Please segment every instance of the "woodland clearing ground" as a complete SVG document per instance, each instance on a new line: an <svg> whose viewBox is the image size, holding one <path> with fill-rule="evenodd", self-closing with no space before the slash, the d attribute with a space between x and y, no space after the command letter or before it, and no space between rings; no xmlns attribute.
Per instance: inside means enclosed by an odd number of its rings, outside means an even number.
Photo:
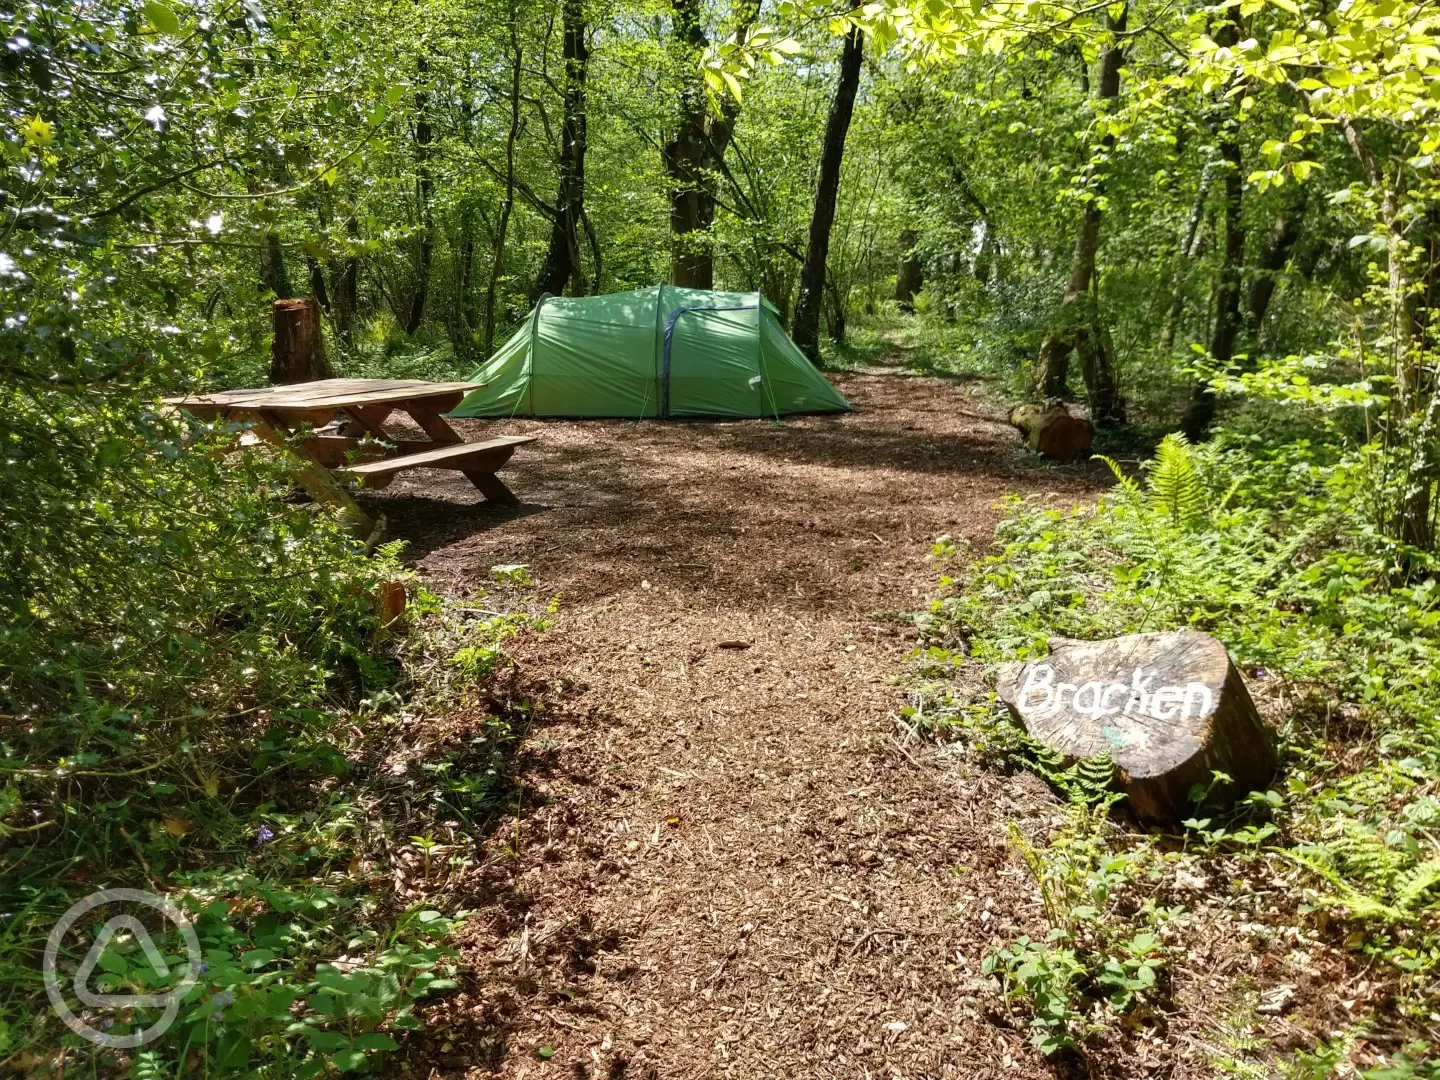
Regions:
<svg viewBox="0 0 1440 1080"><path fill-rule="evenodd" d="M1023 1019L997 1023L974 985L984 954L1006 939L1001 927L1042 927L1038 895L1006 838L1009 821L1044 830L1057 804L1034 776L997 776L895 735L913 629L896 615L926 608L938 573L924 557L937 534L989 546L1001 497L1017 491L1062 506L1102 489L1107 476L1091 466L1038 466L1021 451L998 403L980 385L893 373L838 376L856 413L769 423L509 422L504 429L542 436L506 473L524 504L511 510L480 507L462 477L415 474L374 499L432 587L462 599L489 581L492 565L523 563L562 601L554 629L514 646L523 676L552 688L551 704L529 736L528 806L492 835L466 906L479 909L461 948L477 974L465 992L429 1017L424 1065L444 1075L694 1077L972 1077L1054 1074L1030 1045ZM1182 1051L1142 1038L1116 1075L1148 1075ZM497 426L464 421L468 438Z"/></svg>

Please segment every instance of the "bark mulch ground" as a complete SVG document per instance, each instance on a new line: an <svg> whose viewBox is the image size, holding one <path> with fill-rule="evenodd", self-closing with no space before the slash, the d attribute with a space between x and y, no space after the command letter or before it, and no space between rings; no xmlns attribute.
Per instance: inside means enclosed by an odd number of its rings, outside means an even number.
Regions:
<svg viewBox="0 0 1440 1080"><path fill-rule="evenodd" d="M526 807L491 835L482 859L485 885L463 947L477 977L432 1023L427 1068L436 1076L647 1078L1052 1076L1020 1027L995 1022L973 985L983 956L1016 906L1033 907L1033 887L1007 849L1005 822L1048 797L1033 778L992 776L896 735L912 629L899 615L925 607L936 583L927 545L941 533L988 545L1004 494L1039 494L1059 506L1095 491L1102 479L1088 467L1044 468L1026 459L999 406L978 386L876 370L837 378L855 414L734 423L510 421L504 429L539 434L503 474L524 502L514 511L481 506L462 476L412 473L375 500L435 588L462 597L488 586L494 564L527 563L542 590L562 596L555 627L515 650L525 678L551 687L544 716L529 734ZM470 437L492 425L466 421Z"/></svg>

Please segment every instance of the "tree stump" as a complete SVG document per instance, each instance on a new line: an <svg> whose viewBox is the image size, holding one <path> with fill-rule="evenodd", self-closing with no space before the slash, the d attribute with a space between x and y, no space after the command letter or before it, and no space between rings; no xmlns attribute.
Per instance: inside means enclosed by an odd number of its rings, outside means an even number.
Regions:
<svg viewBox="0 0 1440 1080"><path fill-rule="evenodd" d="M1053 398L1043 406L1031 404L1017 406L1010 414L1010 423L1021 432L1029 448L1052 460L1064 460L1088 451L1092 445L1094 429L1089 420L1073 414L1064 402Z"/></svg>
<svg viewBox="0 0 1440 1080"><path fill-rule="evenodd" d="M1003 666L996 690L1031 737L1071 759L1085 759L1109 752L1119 784L1139 817L1153 822L1176 823L1194 812L1192 788L1209 790L1208 802L1224 804L1268 784L1276 768L1274 749L1242 678L1219 641L1204 633L1182 630L1130 635L1091 643L1053 638L1048 658ZM1229 774L1234 784L1212 784L1215 770Z"/></svg>
<svg viewBox="0 0 1440 1080"><path fill-rule="evenodd" d="M291 384L332 378L333 374L324 353L318 304L312 296L299 298L274 300L272 307L272 325L273 333L270 381L275 384Z"/></svg>

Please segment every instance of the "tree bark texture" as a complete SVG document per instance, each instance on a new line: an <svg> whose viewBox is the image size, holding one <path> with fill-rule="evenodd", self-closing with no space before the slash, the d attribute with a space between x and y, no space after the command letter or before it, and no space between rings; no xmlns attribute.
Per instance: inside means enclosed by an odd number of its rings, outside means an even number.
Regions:
<svg viewBox="0 0 1440 1080"><path fill-rule="evenodd" d="M914 298L923 287L924 269L917 250L919 239L917 230L901 230L899 238L901 255L897 270L895 299L903 312L914 312Z"/></svg>
<svg viewBox="0 0 1440 1080"><path fill-rule="evenodd" d="M1094 293L1102 214L1099 201L1104 186L1097 183L1091 200L1084 205L1072 255L1071 270L1059 313L1042 342L1036 363L1034 382L1041 394L1047 398L1068 397L1070 355L1080 349L1093 421L1098 424L1123 422L1125 414L1108 333L1102 332L1097 300ZM1122 39L1128 16L1128 6L1107 16L1107 27L1115 36L1100 57L1096 107L1104 114L1112 111L1120 95L1120 71L1125 57ZM1114 136L1108 132L1101 140L1102 155L1107 158L1115 143Z"/></svg>
<svg viewBox="0 0 1440 1080"><path fill-rule="evenodd" d="M806 257L802 268L799 295L791 327L791 337L813 363L820 364L819 327L824 300L829 242L836 212L844 151L859 83L863 53L863 35L859 27L852 26L846 36L842 53L838 79L827 122L819 171L815 205L810 226Z"/></svg>
<svg viewBox="0 0 1440 1080"><path fill-rule="evenodd" d="M269 376L271 384L292 384L330 378L334 375L326 359L323 347L319 306L313 296L272 301L272 357Z"/></svg>
<svg viewBox="0 0 1440 1080"><path fill-rule="evenodd" d="M1115 777L1137 815L1149 822L1176 823L1195 812L1194 789L1205 792L1204 804L1227 805L1251 791L1265 789L1277 768L1274 748L1241 676L1218 639L1197 631L1180 630L1095 641L1052 639L1049 657L1002 667L997 693L1032 737L1073 761L1108 754L1115 768ZM1232 783L1216 784L1215 771L1230 775Z"/></svg>
<svg viewBox="0 0 1440 1080"><path fill-rule="evenodd" d="M586 88L589 52L586 36L587 32L582 0L564 0L562 11L564 73L561 142L558 158L559 187L549 244L531 294L532 304L545 294L559 295L569 288L572 295L582 295L587 289L582 272L579 239L584 214L585 160L587 145Z"/></svg>
<svg viewBox="0 0 1440 1080"><path fill-rule="evenodd" d="M680 108L672 138L667 141L662 152L664 167L671 182L670 215L672 238L671 284L687 288L712 289L714 281L714 260L710 231L714 221L716 177L738 120L739 104L730 96L723 100L718 118L712 115L706 91L698 78L689 79L680 96ZM704 10L703 0L675 0L673 7L674 40L683 63L690 64L709 43L703 26ZM738 0L733 13L739 37L743 38L759 15L759 0Z"/></svg>

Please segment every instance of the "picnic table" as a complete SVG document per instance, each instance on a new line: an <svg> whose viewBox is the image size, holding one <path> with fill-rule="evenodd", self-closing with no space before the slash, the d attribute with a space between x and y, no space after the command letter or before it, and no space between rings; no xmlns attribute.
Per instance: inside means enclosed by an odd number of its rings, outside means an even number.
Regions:
<svg viewBox="0 0 1440 1080"><path fill-rule="evenodd" d="M518 446L535 440L535 436L497 436L466 443L442 416L483 383L339 378L170 398L165 401L200 418L249 423L250 438L268 442L302 456L296 479L315 499L338 507L356 530L367 536L374 532L375 522L358 506L335 474L348 475L370 488L386 488L399 472L419 467L461 471L490 503L514 504L517 498L496 475ZM384 430L385 421L397 410L407 414L428 437L423 440L393 437ZM308 423L312 432L295 437Z"/></svg>

